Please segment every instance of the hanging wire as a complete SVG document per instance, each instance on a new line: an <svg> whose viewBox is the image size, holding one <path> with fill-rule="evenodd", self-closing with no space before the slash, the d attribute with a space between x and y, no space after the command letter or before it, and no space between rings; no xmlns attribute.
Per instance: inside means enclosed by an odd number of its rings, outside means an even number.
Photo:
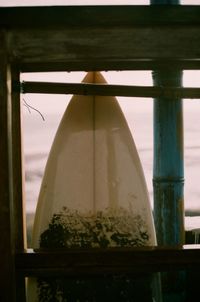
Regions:
<svg viewBox="0 0 200 302"><path fill-rule="evenodd" d="M31 110L29 109L31 109L37 112L41 117L44 122L45 120L45 119L42 113L37 109L28 104L24 98L21 100L23 100L23 104L28 110L31 115Z"/></svg>

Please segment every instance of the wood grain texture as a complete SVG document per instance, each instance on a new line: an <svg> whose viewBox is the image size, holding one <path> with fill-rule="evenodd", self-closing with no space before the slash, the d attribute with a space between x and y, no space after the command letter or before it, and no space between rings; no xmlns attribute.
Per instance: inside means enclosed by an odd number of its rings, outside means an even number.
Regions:
<svg viewBox="0 0 200 302"><path fill-rule="evenodd" d="M200 25L195 26L183 27L178 26L174 27L143 26L139 27L127 27L123 28L109 27L104 28L98 27L93 27L54 29L23 29L13 30L8 33L10 55L11 59L20 64L26 63L65 62L74 62L77 60L99 62L104 62L103 69L107 69L106 62L112 61L116 61L116 71L118 68L117 61L120 60L128 63L135 59L164 60L192 60L200 58Z"/></svg>
<svg viewBox="0 0 200 302"><path fill-rule="evenodd" d="M196 63L199 67L200 53L200 23L199 18L200 6L177 6L172 6L105 6L48 7L22 8L0 8L0 27L6 29L9 53L11 60L18 63L22 71L34 68L35 63L40 70L64 69L69 70L109 70L152 69L154 64L159 68L197 68ZM173 64L166 64L166 61L170 62Z"/></svg>

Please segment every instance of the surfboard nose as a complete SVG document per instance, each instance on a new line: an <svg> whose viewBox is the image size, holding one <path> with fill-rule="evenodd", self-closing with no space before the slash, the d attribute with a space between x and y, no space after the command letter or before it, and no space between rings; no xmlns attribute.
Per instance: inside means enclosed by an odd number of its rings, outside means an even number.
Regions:
<svg viewBox="0 0 200 302"><path fill-rule="evenodd" d="M93 72L88 72L84 78L83 78L82 82L85 83L96 83L107 84L107 82L105 78L103 76L101 72L95 71Z"/></svg>

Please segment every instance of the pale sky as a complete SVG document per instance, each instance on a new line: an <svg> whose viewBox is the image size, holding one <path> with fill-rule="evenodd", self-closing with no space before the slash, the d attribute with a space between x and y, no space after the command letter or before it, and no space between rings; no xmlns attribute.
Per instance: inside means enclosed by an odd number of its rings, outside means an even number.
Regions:
<svg viewBox="0 0 200 302"><path fill-rule="evenodd" d="M102 4L100 5L119 4L132 4L132 5L136 4L140 5L139 4L143 5L144 4L148 5L149 4L149 0L33 0L0 0L0 5L5 6L21 6L26 5L24 6L31 5L79 5L95 5Z"/></svg>
<svg viewBox="0 0 200 302"><path fill-rule="evenodd" d="M36 5L34 6L45 5L110 5L108 4L123 5L129 4L136 5L148 5L150 2L150 0L0 0L0 6L31 6ZM200 5L200 0L181 0L181 4L186 5Z"/></svg>

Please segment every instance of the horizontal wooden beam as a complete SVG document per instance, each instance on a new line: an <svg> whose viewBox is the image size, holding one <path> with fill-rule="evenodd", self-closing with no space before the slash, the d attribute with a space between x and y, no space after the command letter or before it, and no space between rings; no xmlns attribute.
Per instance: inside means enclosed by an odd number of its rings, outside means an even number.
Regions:
<svg viewBox="0 0 200 302"><path fill-rule="evenodd" d="M42 69L53 64L59 66L63 71L63 62L66 69L78 70L129 70L133 68L155 69L152 63L157 64L157 68L163 64L165 67L175 69L179 68L183 69L189 66L196 69L195 63L199 64L200 56L200 6L171 6L92 6L60 7L13 8L0 8L0 29L7 32L7 47L11 62L19 65L22 70L35 64ZM166 61L173 62L173 64L165 64Z"/></svg>
<svg viewBox="0 0 200 302"><path fill-rule="evenodd" d="M124 26L157 25L161 26L165 25L169 26L180 25L185 25L183 26L200 24L199 14L200 16L200 6L160 5L153 6L135 5L122 5L80 6L68 6L60 6L18 7L0 8L0 28L22 28L26 27L33 28L43 28L43 26L53 27L60 26L80 27L89 26L98 26L106 28L106 26Z"/></svg>
<svg viewBox="0 0 200 302"><path fill-rule="evenodd" d="M200 269L200 246L193 246L194 248L190 246L186 246L184 247L171 248L154 247L132 248L89 249L68 249L49 251L51 250L40 250L36 251L30 250L16 254L15 263L17 271L26 276L57 276L96 275L110 274L125 273L131 275L147 272L166 271L174 271L184 269Z"/></svg>
<svg viewBox="0 0 200 302"><path fill-rule="evenodd" d="M200 88L193 88L171 87L158 87L138 86L116 85L93 84L79 83L61 83L39 82L22 82L21 87L21 92L24 93L54 94L65 94L88 95L113 96L138 97L143 97L156 98L161 97L169 99L182 98L187 98L194 99L200 98Z"/></svg>
<svg viewBox="0 0 200 302"><path fill-rule="evenodd" d="M158 25L181 24L185 25L198 24L200 23L199 18L200 10L200 6L179 6L174 5L156 6L129 6L111 6L76 6L32 7L24 7L0 8L0 27L21 27L28 26L32 28L34 27L38 27L49 24L49 26L63 26L68 25L77 27L81 23L83 26L100 25L105 25L105 21L109 25L121 26L122 25L138 25L145 24ZM36 20L37 18L37 22L33 22ZM76 23L78 19L79 23Z"/></svg>
<svg viewBox="0 0 200 302"><path fill-rule="evenodd" d="M200 69L200 59L177 59L179 60L171 59L160 60L150 59L140 59L122 60L117 58L111 60L105 59L100 61L96 60L74 60L58 62L36 62L20 63L19 67L21 72L52 72L63 71L67 72L74 71L93 71L112 70L116 71L127 70L167 70L170 68L171 71L172 69L179 70L196 70Z"/></svg>
<svg viewBox="0 0 200 302"><path fill-rule="evenodd" d="M101 63L103 70L108 70L110 62L115 62L115 70L120 69L120 63L118 66L118 60L125 62L124 69L129 69L128 64L134 60L159 60L163 61L167 60L176 61L180 60L185 61L200 60L200 25L185 27L176 26L172 27L147 26L129 27L107 27L105 22L105 27L91 27L70 28L58 29L60 28L50 29L48 26L43 29L14 29L8 32L8 49L10 58L12 62L16 62L20 65L31 63L54 63L71 62L70 64L77 61L88 62L92 61L94 66ZM177 66L170 65L171 68L177 68Z"/></svg>

